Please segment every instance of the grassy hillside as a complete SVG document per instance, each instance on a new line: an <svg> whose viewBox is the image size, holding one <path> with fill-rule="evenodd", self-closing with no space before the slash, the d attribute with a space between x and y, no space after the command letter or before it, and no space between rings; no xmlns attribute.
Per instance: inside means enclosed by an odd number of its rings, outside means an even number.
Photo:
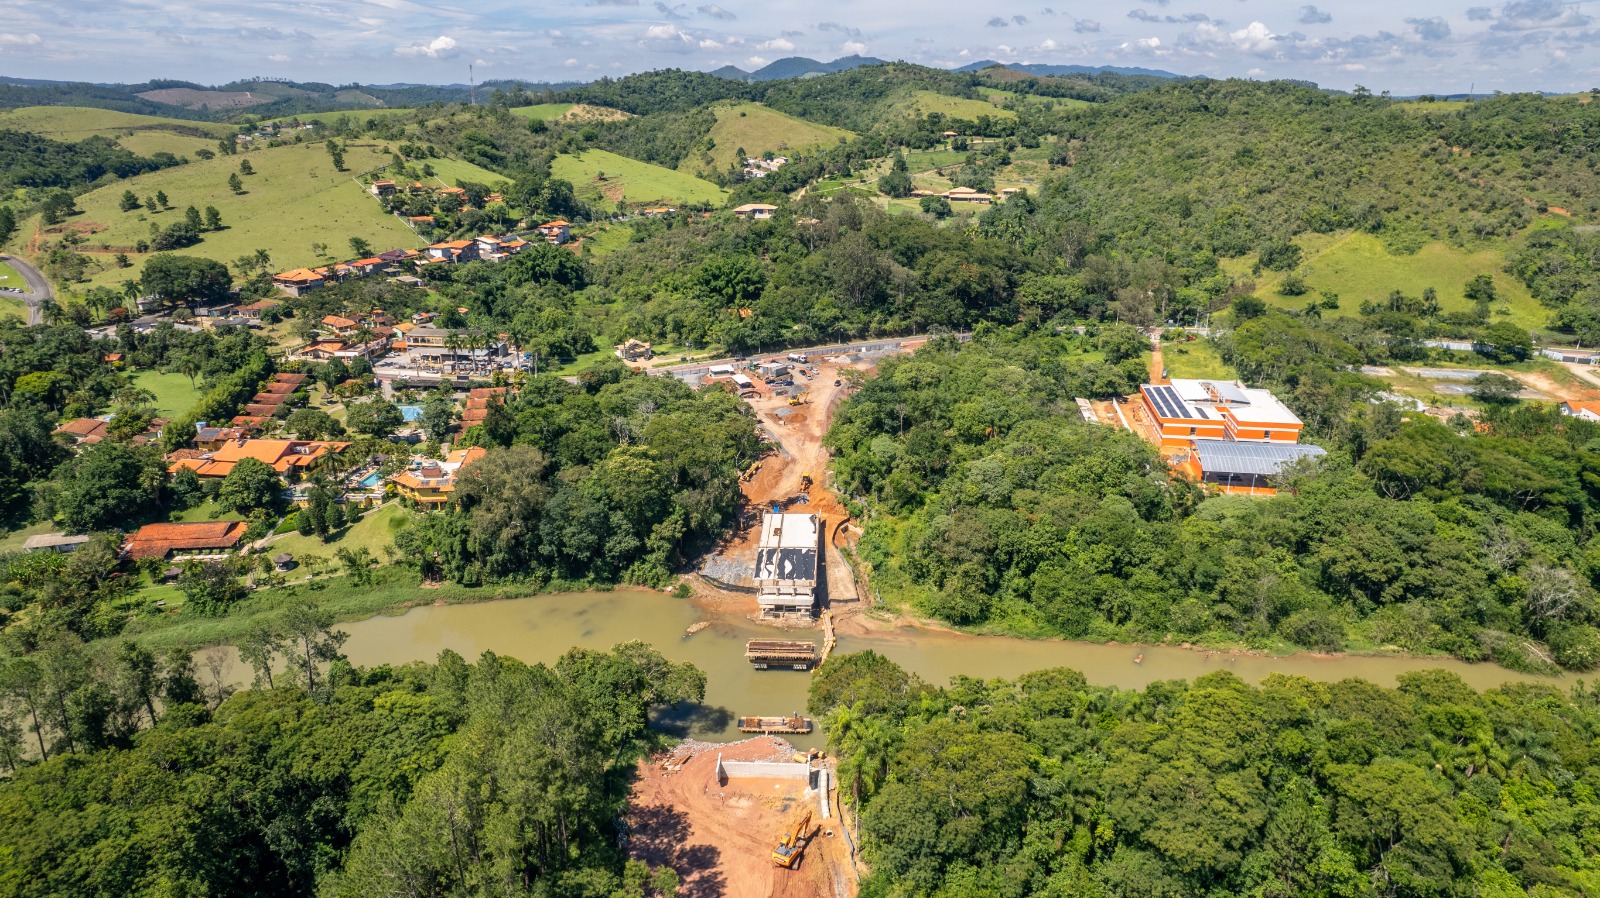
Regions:
<svg viewBox="0 0 1600 898"><path fill-rule="evenodd" d="M632 205L647 205L655 203L722 203L727 192L713 184L690 175L592 148L579 154L561 154L551 163L554 176L572 182L580 199L607 205L623 202Z"/></svg>
<svg viewBox="0 0 1600 898"><path fill-rule="evenodd" d="M1436 289L1443 312L1469 312L1473 305L1462 295L1465 284L1476 275L1490 275L1502 300L1492 320L1508 320L1530 330L1546 328L1552 312L1539 303L1522 282L1503 272L1504 254L1497 246L1466 250L1439 242L1429 243L1412 255L1392 255L1374 235L1359 232L1334 235L1303 235L1295 242L1305 251L1299 273L1309 288L1308 295L1288 298L1277 293L1286 273L1264 272L1257 278L1257 295L1270 303L1297 309L1318 298L1321 291L1337 293L1341 308L1322 313L1326 316L1357 315L1363 301L1381 302L1396 288L1411 297L1419 297L1428 286ZM1249 277L1254 257L1229 261L1228 268L1241 277Z"/></svg>
<svg viewBox="0 0 1600 898"><path fill-rule="evenodd" d="M680 164L681 169L698 172L720 171L739 163L738 150L742 147L748 155L757 156L769 150L781 155L851 138L856 135L844 129L812 123L755 103L716 107L716 123L708 134L714 145L709 153L713 163L707 167L700 153Z"/></svg>
<svg viewBox="0 0 1600 898"><path fill-rule="evenodd" d="M427 163L435 171L435 176L447 185L454 186L457 180L488 185L508 181L507 177L466 161L454 159L427 159Z"/></svg>
<svg viewBox="0 0 1600 898"><path fill-rule="evenodd" d="M80 248L105 267L90 278L96 284L115 284L137 272L114 268L111 256L149 238L151 224L165 227L182 218L185 206L216 206L226 229L206 235L202 243L178 252L227 262L258 249L268 250L278 270L320 263L348 255L347 238L360 235L378 249L417 245L418 241L411 231L380 208L347 173L336 172L322 146L307 144L257 150L240 157L221 157L154 172L92 191L77 201L82 214L69 220L69 226L87 234ZM125 189L143 198L164 190L173 208L159 213L119 211L118 203ZM350 148L345 155L351 172L374 167L386 158L367 148ZM249 159L256 174L244 177L244 193L235 196L228 186L229 175L237 171L241 157ZM318 256L311 244L326 243L328 256ZM39 222L30 222L24 234L31 235ZM130 252L136 267L142 258Z"/></svg>
<svg viewBox="0 0 1600 898"><path fill-rule="evenodd" d="M138 155L149 156L161 152L167 152L180 157L195 158L196 151L204 149L215 151L218 141L208 137L194 137L172 131L171 130L139 130L115 138L118 145Z"/></svg>
<svg viewBox="0 0 1600 898"><path fill-rule="evenodd" d="M983 115L987 115L993 118L1015 118L1017 114L984 100L976 100L954 97L927 90L918 90L911 93L902 108L908 111L913 110L924 115L937 112L946 116L972 121Z"/></svg>
<svg viewBox="0 0 1600 898"><path fill-rule="evenodd" d="M366 109L344 110L298 114L280 117L270 120L281 123L293 122L308 123L314 122L331 123L344 119L354 124L359 124L375 118L385 118L412 113L416 110L408 108L370 108Z"/></svg>
<svg viewBox="0 0 1600 898"><path fill-rule="evenodd" d="M575 104L565 103L550 103L530 106L513 108L512 113L529 120L539 120L546 121L562 117L573 108Z"/></svg>
<svg viewBox="0 0 1600 898"><path fill-rule="evenodd" d="M137 130L180 128L192 133L198 131L211 136L212 140L233 133L233 129L225 125L127 113L89 107L26 107L0 112L0 128L26 131L62 141L79 141L97 135L118 138Z"/></svg>

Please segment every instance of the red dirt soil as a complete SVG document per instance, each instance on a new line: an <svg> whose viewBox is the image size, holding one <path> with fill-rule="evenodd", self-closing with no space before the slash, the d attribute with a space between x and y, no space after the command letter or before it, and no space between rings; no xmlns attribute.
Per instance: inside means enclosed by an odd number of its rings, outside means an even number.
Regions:
<svg viewBox="0 0 1600 898"><path fill-rule="evenodd" d="M790 761L795 749L782 739L759 737L731 744L684 743L670 752L640 763L627 818L630 856L656 866L670 866L681 876L681 898L853 898L859 886L849 856L849 845L838 817L821 818L816 794L806 795L804 780L740 779L719 782L715 773L718 756L730 761ZM774 865L769 858L781 835L791 829L807 811L812 811L811 838L797 867L787 871Z"/></svg>

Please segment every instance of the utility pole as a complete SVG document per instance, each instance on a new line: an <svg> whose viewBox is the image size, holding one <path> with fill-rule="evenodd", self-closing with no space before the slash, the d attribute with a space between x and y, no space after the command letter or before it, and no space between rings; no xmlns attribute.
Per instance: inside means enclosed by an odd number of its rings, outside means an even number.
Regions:
<svg viewBox="0 0 1600 898"><path fill-rule="evenodd" d="M471 100L470 105L476 107L475 77L473 64L469 63L469 83L471 94Z"/></svg>

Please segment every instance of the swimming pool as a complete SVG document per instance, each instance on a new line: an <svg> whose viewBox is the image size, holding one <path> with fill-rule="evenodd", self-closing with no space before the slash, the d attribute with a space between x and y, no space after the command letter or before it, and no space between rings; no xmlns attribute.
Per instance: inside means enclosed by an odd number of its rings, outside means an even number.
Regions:
<svg viewBox="0 0 1600 898"><path fill-rule="evenodd" d="M422 410L421 406L411 405L400 405L399 408L405 422L410 423L420 420L422 414Z"/></svg>
<svg viewBox="0 0 1600 898"><path fill-rule="evenodd" d="M364 477L357 483L364 488L373 488L379 485L382 481L380 473L375 470Z"/></svg>

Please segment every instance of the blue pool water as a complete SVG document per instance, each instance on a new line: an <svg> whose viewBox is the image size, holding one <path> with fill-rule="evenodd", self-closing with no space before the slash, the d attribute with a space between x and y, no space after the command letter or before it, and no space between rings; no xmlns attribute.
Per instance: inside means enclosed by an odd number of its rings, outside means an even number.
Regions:
<svg viewBox="0 0 1600 898"><path fill-rule="evenodd" d="M408 405L399 406L404 422L415 422L421 419L422 413L422 406Z"/></svg>
<svg viewBox="0 0 1600 898"><path fill-rule="evenodd" d="M371 488L375 487L380 483L382 479L378 471L373 471L358 482L362 487Z"/></svg>

